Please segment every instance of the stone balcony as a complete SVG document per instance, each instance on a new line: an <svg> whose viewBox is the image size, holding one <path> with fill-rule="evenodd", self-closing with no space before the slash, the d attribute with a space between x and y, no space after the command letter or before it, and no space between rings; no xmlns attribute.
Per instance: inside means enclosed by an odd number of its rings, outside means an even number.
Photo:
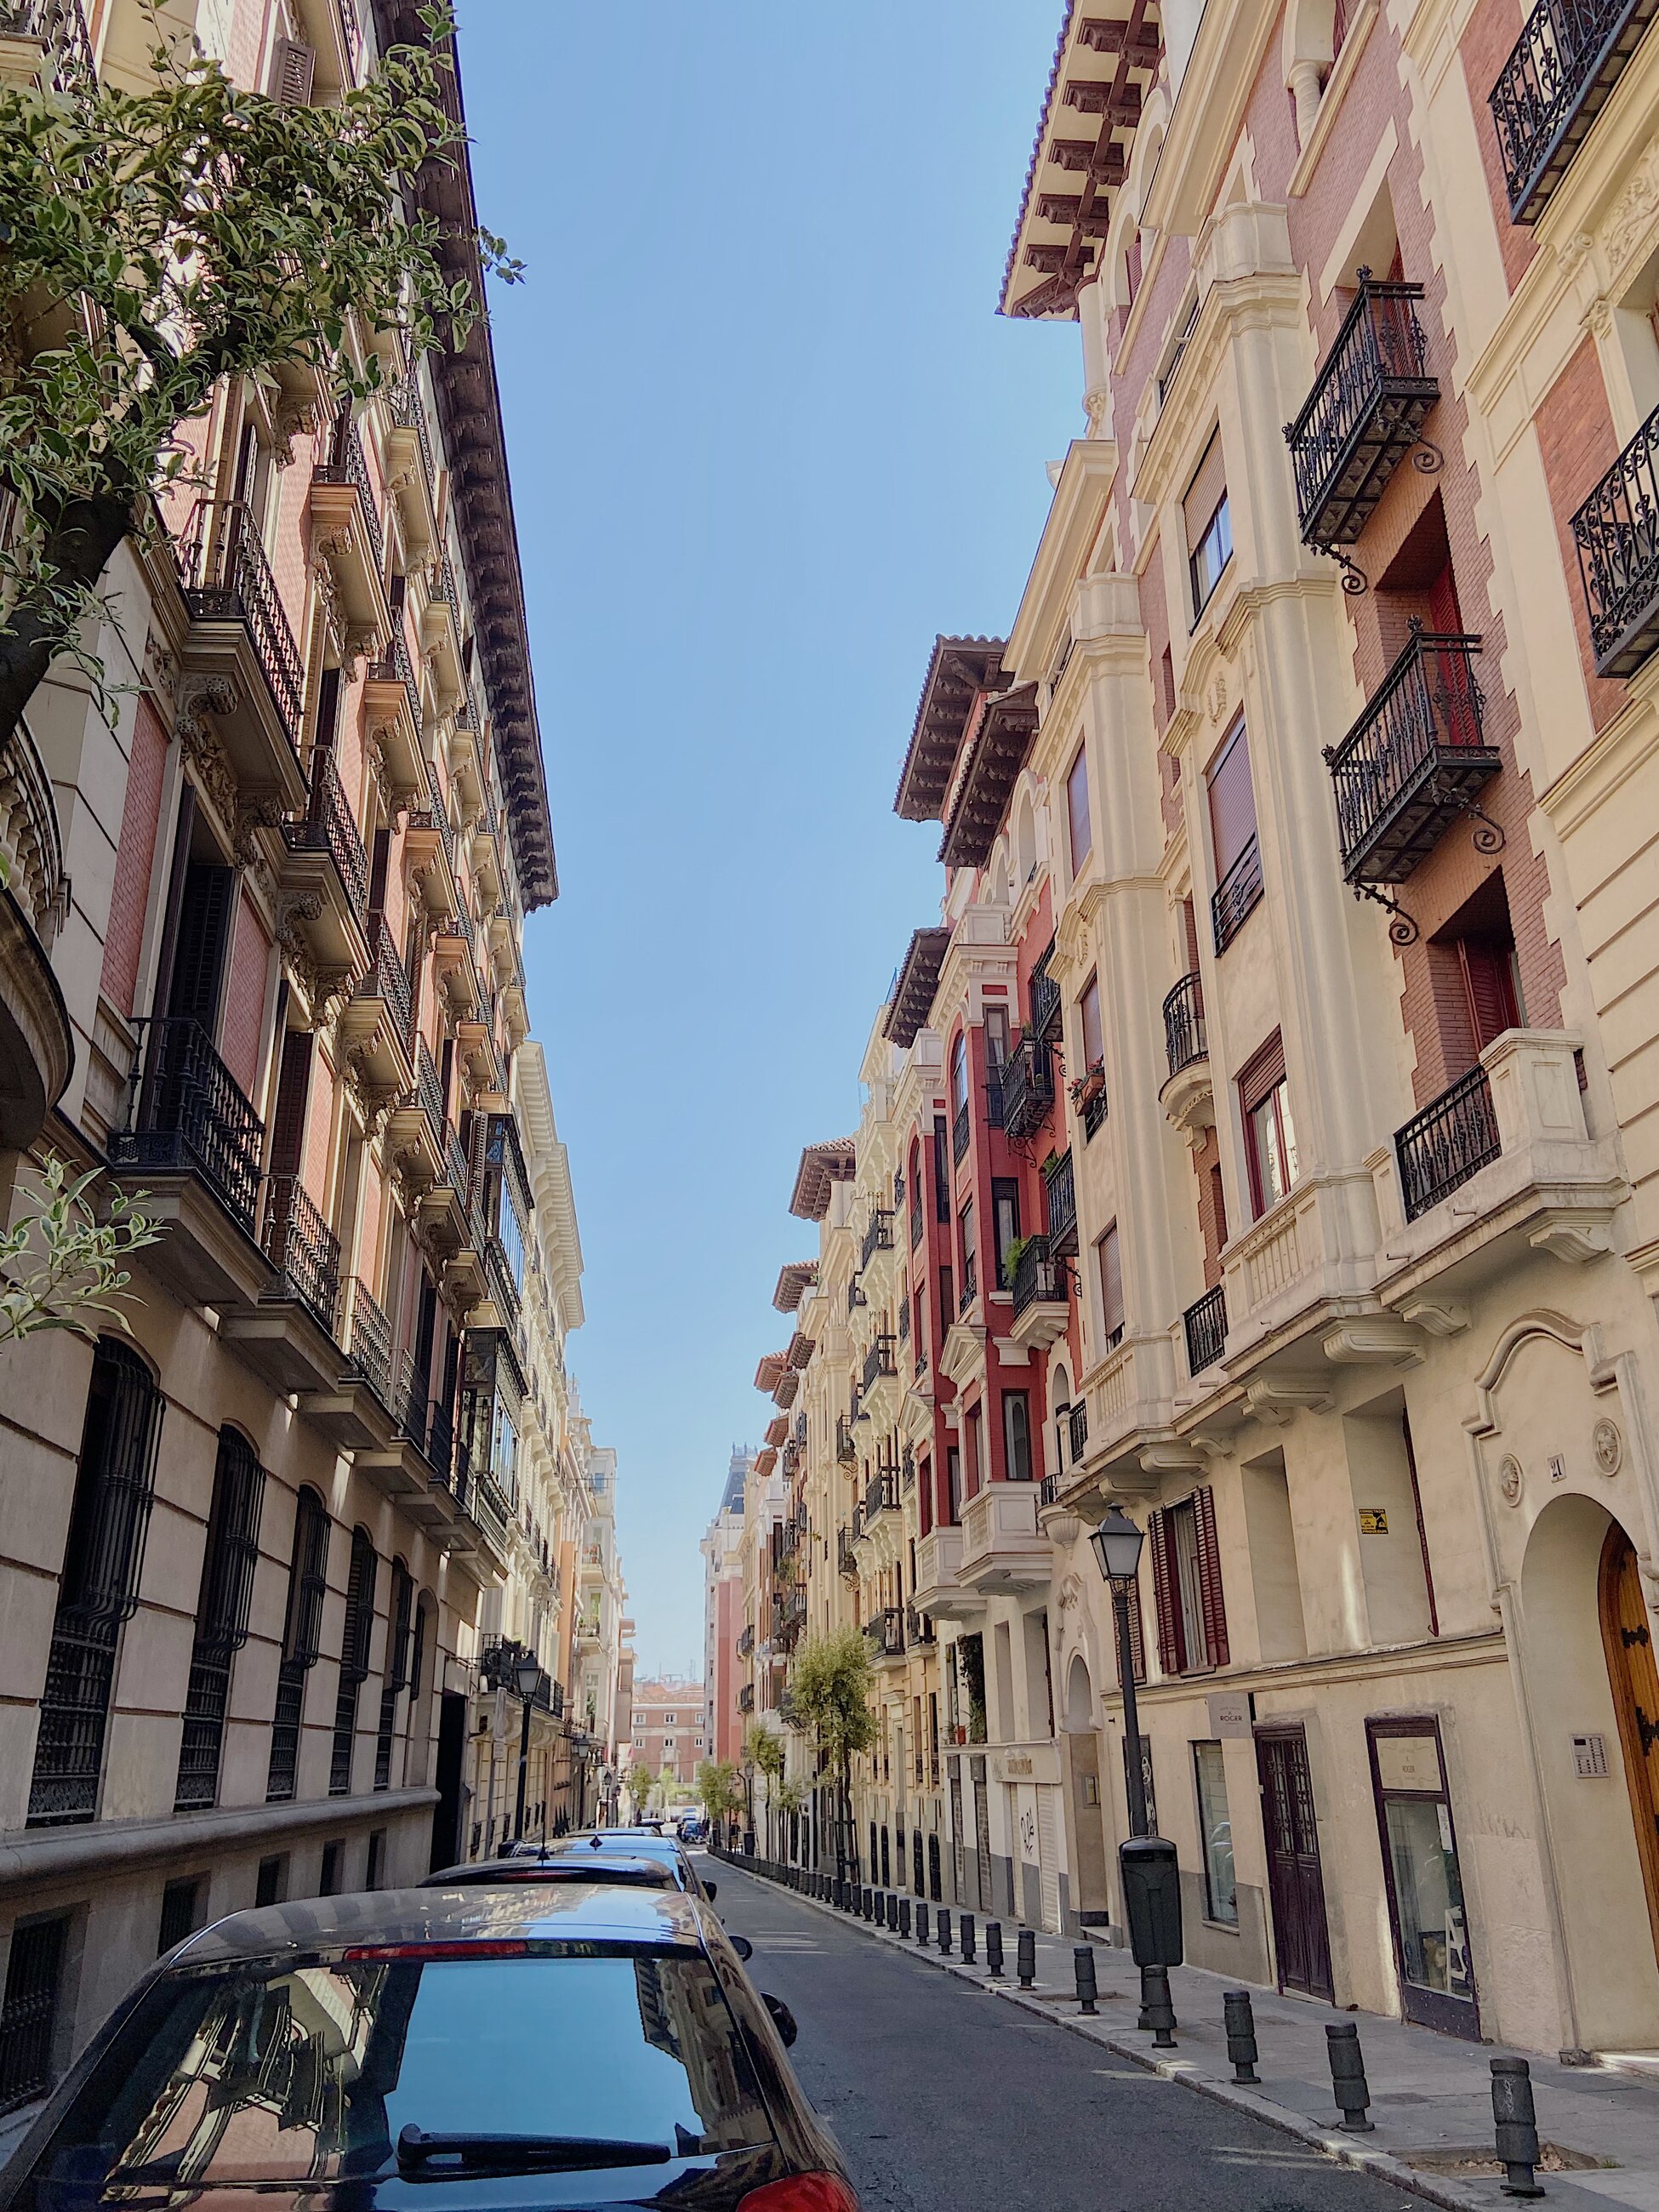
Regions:
<svg viewBox="0 0 1659 2212"><path fill-rule="evenodd" d="M940 1525L919 1540L916 1547L914 1601L918 1608L937 1618L957 1620L972 1619L982 1611L983 1599L963 1581L961 1573L964 1530L958 1525Z"/></svg>
<svg viewBox="0 0 1659 2212"><path fill-rule="evenodd" d="M981 1595L1002 1594L1047 1584L1052 1575L1052 1547L1036 1522L1040 1493L1035 1483L991 1482L963 1505L959 1577L963 1585Z"/></svg>

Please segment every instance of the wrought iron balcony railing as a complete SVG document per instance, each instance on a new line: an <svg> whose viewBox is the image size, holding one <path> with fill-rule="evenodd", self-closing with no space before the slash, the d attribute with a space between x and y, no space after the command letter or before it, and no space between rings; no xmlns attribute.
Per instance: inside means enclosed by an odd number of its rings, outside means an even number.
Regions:
<svg viewBox="0 0 1659 2212"><path fill-rule="evenodd" d="M746 1683L739 1686L737 1701L739 1712L752 1713L756 1705L756 1692L754 1685Z"/></svg>
<svg viewBox="0 0 1659 2212"><path fill-rule="evenodd" d="M1000 1129L1004 1127L1005 1106L1003 1091L1004 1066L994 1063L988 1069L985 1082L986 1116L988 1127Z"/></svg>
<svg viewBox="0 0 1659 2212"><path fill-rule="evenodd" d="M1181 978L1162 1002L1169 1075L1172 1077L1208 1055L1200 975L1194 972Z"/></svg>
<svg viewBox="0 0 1659 2212"><path fill-rule="evenodd" d="M392 1332L390 1320L360 1278L353 1278L348 1286L349 1304L347 1350L352 1370L368 1383L383 1405L390 1412L392 1400Z"/></svg>
<svg viewBox="0 0 1659 2212"><path fill-rule="evenodd" d="M1263 882L1258 837L1254 831L1213 891L1211 903L1214 947L1218 956L1224 951L1263 896Z"/></svg>
<svg viewBox="0 0 1659 2212"><path fill-rule="evenodd" d="M1439 398L1437 380L1425 372L1426 341L1414 307L1424 289L1414 283L1375 282L1361 269L1359 288L1297 421L1287 428L1303 540L1322 551L1357 541L1401 459L1417 443L1423 422Z"/></svg>
<svg viewBox="0 0 1659 2212"><path fill-rule="evenodd" d="M1037 1036L1051 1043L1057 1038L1061 1024L1061 1000L1058 984L1047 970L1046 957L1032 971L1029 982L1030 1029Z"/></svg>
<svg viewBox="0 0 1659 2212"><path fill-rule="evenodd" d="M423 1114L434 1139L441 1140L446 1123L442 1085L429 1048L422 1037L416 1044L416 1077L411 1103L417 1104Z"/></svg>
<svg viewBox="0 0 1659 2212"><path fill-rule="evenodd" d="M1039 1485L1038 1503L1040 1510L1058 1504L1060 1479L1059 1472L1050 1472L1042 1477Z"/></svg>
<svg viewBox="0 0 1659 2212"><path fill-rule="evenodd" d="M412 428L416 432L428 494L435 481L434 460L418 376L413 367L404 378L390 388L387 399L392 422L402 428Z"/></svg>
<svg viewBox="0 0 1659 2212"><path fill-rule="evenodd" d="M975 1256L971 1252L963 1257L961 1271L961 1285L959 1302L959 1313L966 1314L978 1296Z"/></svg>
<svg viewBox="0 0 1659 2212"><path fill-rule="evenodd" d="M133 1110L128 1131L112 1138L112 1157L116 1165L149 1171L185 1171L201 1174L246 1235L254 1234L264 1126L218 1054L205 1029L194 1020L167 1017L135 1024L148 1031L135 1073Z"/></svg>
<svg viewBox="0 0 1659 2212"><path fill-rule="evenodd" d="M1058 1256L1076 1250L1078 1239L1074 1167L1070 1150L1059 1157L1045 1173L1048 1220L1047 1237L1049 1254Z"/></svg>
<svg viewBox="0 0 1659 2212"><path fill-rule="evenodd" d="M843 1577L856 1580L860 1574L854 1547L854 1537L851 1530L844 1527L837 1531L836 1557L837 1571Z"/></svg>
<svg viewBox="0 0 1659 2212"><path fill-rule="evenodd" d="M384 542L379 508L369 478L361 434L356 422L347 414L337 419L329 460L315 470L313 480L323 484L349 488L356 493L362 508L368 541L376 571L385 573Z"/></svg>
<svg viewBox="0 0 1659 2212"><path fill-rule="evenodd" d="M1219 1360L1224 1349L1227 1325L1224 1285L1217 1285L1187 1310L1183 1321L1189 1373L1194 1379Z"/></svg>
<svg viewBox="0 0 1659 2212"><path fill-rule="evenodd" d="M1499 1156L1501 1146L1487 1073L1478 1064L1395 1133L1395 1139L1406 1219L1415 1219Z"/></svg>
<svg viewBox="0 0 1659 2212"><path fill-rule="evenodd" d="M46 76L52 89L58 92L90 91L96 82L94 53L79 0L9 0L0 7L0 34L37 39L46 49Z"/></svg>
<svg viewBox="0 0 1659 2212"><path fill-rule="evenodd" d="M1362 715L1340 745L1326 753L1334 781L1343 874L1351 884L1397 884L1410 875L1461 813L1474 812L1474 795L1501 767L1500 754L1483 741L1483 698L1471 666L1481 641L1476 636L1427 634L1413 623L1410 639Z"/></svg>
<svg viewBox="0 0 1659 2212"><path fill-rule="evenodd" d="M866 1489L863 1503L863 1522L866 1528L882 1512L896 1509L898 1502L896 1481L891 1472L883 1469L872 1475Z"/></svg>
<svg viewBox="0 0 1659 2212"><path fill-rule="evenodd" d="M331 751L322 751L313 757L312 789L307 812L302 819L284 824L284 839L290 852L326 851L333 860L349 909L361 926L366 916L368 867L362 837L349 808Z"/></svg>
<svg viewBox="0 0 1659 2212"><path fill-rule="evenodd" d="M923 1204L920 1188L911 1193L909 1209L909 1243L913 1252L921 1243L923 1230Z"/></svg>
<svg viewBox="0 0 1659 2212"><path fill-rule="evenodd" d="M1054 1083L1052 1054L1048 1042L1032 1030L1021 1038L1004 1067L1002 1081L1003 1128L1010 1141L1018 1141L1034 1133L1047 1118L1054 1103Z"/></svg>
<svg viewBox="0 0 1659 2212"><path fill-rule="evenodd" d="M408 974L398 955L387 923L383 917L377 918L371 931L371 961L354 994L359 999L378 999L385 1002L391 1013L393 1026L406 1051L410 1046L413 1024L412 1003Z"/></svg>
<svg viewBox="0 0 1659 2212"><path fill-rule="evenodd" d="M1655 0L1538 0L1489 96L1514 221L1536 222L1656 12Z"/></svg>
<svg viewBox="0 0 1659 2212"><path fill-rule="evenodd" d="M867 1352L863 1365L863 1384L866 1394L869 1393L879 1378L896 1376L895 1339L891 1334L883 1333L875 1337Z"/></svg>
<svg viewBox="0 0 1659 2212"><path fill-rule="evenodd" d="M959 1164L969 1149L970 1129L969 1105L965 1100L956 1109L953 1121L952 1133L953 1159Z"/></svg>
<svg viewBox="0 0 1659 2212"><path fill-rule="evenodd" d="M186 604L193 620L234 622L242 624L290 746L297 751L302 719L305 670L261 540L244 502L203 501L194 508L181 551Z"/></svg>
<svg viewBox="0 0 1659 2212"><path fill-rule="evenodd" d="M755 1644L755 1635L752 1625L746 1623L736 1639L736 1651L738 1657L746 1658L752 1655Z"/></svg>
<svg viewBox="0 0 1659 2212"><path fill-rule="evenodd" d="M1016 1262L1012 1285L1013 1314L1016 1318L1034 1303L1065 1303L1067 1297L1067 1270L1065 1261L1050 1257L1048 1238L1036 1235L1025 1241Z"/></svg>
<svg viewBox="0 0 1659 2212"><path fill-rule="evenodd" d="M892 1249L893 1244L893 1214L890 1209L874 1208L863 1237L860 1267L867 1267L873 1255L878 1251Z"/></svg>
<svg viewBox="0 0 1659 2212"><path fill-rule="evenodd" d="M1573 518L1572 528L1578 554L1597 673L1608 678L1630 677L1659 644L1659 411L1654 411Z"/></svg>
<svg viewBox="0 0 1659 2212"><path fill-rule="evenodd" d="M837 1415L836 1431L836 1457L838 1463L844 1465L854 1464L857 1455L856 1448L851 1430L851 1416Z"/></svg>
<svg viewBox="0 0 1659 2212"><path fill-rule="evenodd" d="M339 1240L295 1173L268 1176L261 1243L267 1256L283 1278L286 1288L304 1304L327 1334L333 1335L339 1316Z"/></svg>
<svg viewBox="0 0 1659 2212"><path fill-rule="evenodd" d="M1079 1399L1067 1410L1067 1447L1070 1463L1074 1466L1081 1462L1086 1449L1088 1429L1086 1402Z"/></svg>
<svg viewBox="0 0 1659 2212"><path fill-rule="evenodd" d="M936 1633L931 1616L913 1607L907 1607L905 1626L907 1642L913 1646L932 1645L936 1641Z"/></svg>
<svg viewBox="0 0 1659 2212"><path fill-rule="evenodd" d="M365 671L366 679L374 682L401 684L404 690L413 728L418 732L421 726L420 695L405 643L400 629L394 629L387 651L380 660L368 664Z"/></svg>

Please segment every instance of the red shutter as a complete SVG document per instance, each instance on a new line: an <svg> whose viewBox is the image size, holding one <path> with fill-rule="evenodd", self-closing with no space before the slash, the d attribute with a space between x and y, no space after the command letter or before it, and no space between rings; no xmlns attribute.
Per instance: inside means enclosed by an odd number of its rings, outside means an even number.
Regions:
<svg viewBox="0 0 1659 2212"><path fill-rule="evenodd" d="M1285 1064L1282 1033L1276 1031L1244 1066L1237 1079L1242 1109L1246 1116L1263 1103L1285 1078Z"/></svg>
<svg viewBox="0 0 1659 2212"><path fill-rule="evenodd" d="M1216 878L1219 882L1255 835L1256 826L1246 730L1242 721L1208 768L1206 777Z"/></svg>
<svg viewBox="0 0 1659 2212"><path fill-rule="evenodd" d="M1215 1522L1212 1488L1206 1486L1194 1492L1197 1536L1200 1593L1208 1660L1212 1666L1220 1667L1229 1664L1230 1651L1224 1608L1221 1566Z"/></svg>
<svg viewBox="0 0 1659 2212"><path fill-rule="evenodd" d="M1519 1014L1513 972L1513 955L1508 948L1460 941L1458 945L1476 1051L1481 1050L1508 1028L1519 1026Z"/></svg>
<svg viewBox="0 0 1659 2212"><path fill-rule="evenodd" d="M1167 1516L1159 1509L1148 1516L1148 1548L1152 1555L1160 1668L1164 1675L1175 1676L1182 1672L1176 1614L1175 1583L1169 1555Z"/></svg>

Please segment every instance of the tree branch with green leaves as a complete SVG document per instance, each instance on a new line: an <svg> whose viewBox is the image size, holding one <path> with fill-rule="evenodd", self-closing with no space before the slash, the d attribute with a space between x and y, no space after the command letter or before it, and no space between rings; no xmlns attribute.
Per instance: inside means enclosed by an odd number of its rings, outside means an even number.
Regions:
<svg viewBox="0 0 1659 2212"><path fill-rule="evenodd" d="M134 1200L114 1189L101 1218L89 1196L101 1173L94 1168L72 1178L62 1159L48 1155L22 1169L23 1178L38 1182L33 1203L15 1212L11 1226L0 1233L0 1348L46 1330L68 1330L91 1342L106 1326L131 1333L125 1306L136 1297L129 1261L136 1252L159 1241L162 1229L141 1211L142 1193Z"/></svg>

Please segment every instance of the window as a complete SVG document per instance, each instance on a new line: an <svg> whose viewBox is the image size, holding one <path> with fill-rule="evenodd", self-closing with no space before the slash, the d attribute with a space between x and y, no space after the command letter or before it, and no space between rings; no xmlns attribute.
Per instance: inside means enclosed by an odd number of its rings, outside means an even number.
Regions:
<svg viewBox="0 0 1659 2212"><path fill-rule="evenodd" d="M173 1880L165 1885L162 1892L157 1955L165 1955L202 1924L201 1896L204 1884L201 1876Z"/></svg>
<svg viewBox="0 0 1659 2212"><path fill-rule="evenodd" d="M322 1852L319 1894L325 1897L339 1894L343 1887L345 1845L343 1839L335 1839L324 1844Z"/></svg>
<svg viewBox="0 0 1659 2212"><path fill-rule="evenodd" d="M953 1042L951 1056L950 1093L953 1113L959 1115L966 1109L968 1100L967 1052L965 1036L960 1032Z"/></svg>
<svg viewBox="0 0 1659 2212"><path fill-rule="evenodd" d="M1072 877L1077 878L1091 854L1092 839L1086 749L1080 746L1066 777L1066 794L1069 858Z"/></svg>
<svg viewBox="0 0 1659 2212"><path fill-rule="evenodd" d="M1147 1524L1158 1620L1160 1665L1166 1674L1180 1674L1226 1665L1229 1653L1212 1490L1205 1486L1176 1506L1153 1511Z"/></svg>
<svg viewBox="0 0 1659 2212"><path fill-rule="evenodd" d="M1200 1840L1204 1859L1206 1918L1224 1925L1237 1926L1238 1919L1233 1845L1226 1794L1223 1744L1215 1741L1198 1741L1193 1746Z"/></svg>
<svg viewBox="0 0 1659 2212"><path fill-rule="evenodd" d="M54 2080L54 2049L70 1923L66 1914L21 1923L15 1927L9 1948L3 1996L0 2002L0 2114L6 2114L44 2094Z"/></svg>
<svg viewBox="0 0 1659 2212"><path fill-rule="evenodd" d="M175 1796L175 1812L205 1809L216 1804L224 1723L233 1656L246 1641L265 1475L251 1446L240 1432L228 1427L221 1430L199 1590Z"/></svg>
<svg viewBox="0 0 1659 2212"><path fill-rule="evenodd" d="M369 1654L379 1559L368 1531L361 1527L353 1531L328 1791L332 1796L349 1795L358 1692L369 1671Z"/></svg>
<svg viewBox="0 0 1659 2212"><path fill-rule="evenodd" d="M1029 1396L1024 1390L1003 1392L1002 1401L1006 1474L1010 1481L1029 1482L1032 1478Z"/></svg>
<svg viewBox="0 0 1659 2212"><path fill-rule="evenodd" d="M1492 874L1430 943L1429 954L1436 1014L1448 1079L1454 1079L1474 1066L1485 1048L1508 1028L1520 1026L1523 1018L1510 912L1501 872Z"/></svg>
<svg viewBox="0 0 1659 2212"><path fill-rule="evenodd" d="M962 1299L964 1305L971 1301L977 1291L975 1231L973 1203L970 1198L962 1207L958 1223L959 1249L962 1273Z"/></svg>
<svg viewBox="0 0 1659 2212"><path fill-rule="evenodd" d="M963 1459L964 1497L969 1500L978 1493L984 1480L984 1466L981 1447L981 1408L975 1405L967 1411L963 1423L964 1448Z"/></svg>
<svg viewBox="0 0 1659 2212"><path fill-rule="evenodd" d="M994 1179L992 1188L997 1282L1009 1287L1009 1273L1005 1261L1009 1249L1020 1237L1020 1226L1018 1184L1014 1179Z"/></svg>
<svg viewBox="0 0 1659 2212"><path fill-rule="evenodd" d="M1298 1175L1298 1154L1290 1103L1281 1036L1277 1032L1248 1065L1239 1079L1239 1090L1249 1146L1252 1200L1257 1219L1281 1201L1293 1187Z"/></svg>
<svg viewBox="0 0 1659 2212"><path fill-rule="evenodd" d="M1079 1000L1079 1013L1084 1063L1083 1087L1080 1100L1085 1140L1092 1137L1106 1117L1107 1106L1103 1070L1104 1047L1098 979L1091 975Z"/></svg>
<svg viewBox="0 0 1659 2212"><path fill-rule="evenodd" d="M1005 1066L1009 1055L1010 1038L1010 1020L1006 1007L987 1006L984 1016L984 1024L988 1070L996 1070Z"/></svg>
<svg viewBox="0 0 1659 2212"><path fill-rule="evenodd" d="M964 1499L962 1468L962 1454L959 1447L951 1444L946 1448L947 1488L950 1521L953 1523L959 1521Z"/></svg>
<svg viewBox="0 0 1659 2212"><path fill-rule="evenodd" d="M1122 1340L1125 1322L1119 1235L1115 1223L1108 1229L1097 1243L1097 1266L1101 1317L1101 1344L1103 1352L1113 1350Z"/></svg>
<svg viewBox="0 0 1659 2212"><path fill-rule="evenodd" d="M522 1294L524 1285L525 1260L524 1236L516 1206L507 1182L503 1179L499 1218L499 1233L501 1248L515 1288Z"/></svg>
<svg viewBox="0 0 1659 2212"><path fill-rule="evenodd" d="M368 1847L365 1888L370 1892L383 1887L387 1837L387 1830L381 1828L371 1832L368 1840Z"/></svg>
<svg viewBox="0 0 1659 2212"><path fill-rule="evenodd" d="M255 1908L263 1908L284 1901L287 1893L289 1862L286 1853L264 1857L259 1862L256 1880Z"/></svg>
<svg viewBox="0 0 1659 2212"><path fill-rule="evenodd" d="M409 1685L413 1631L414 1586L404 1564L398 1559L392 1562L388 1637L377 1739L374 1788L378 1790L390 1788L392 1744L396 1726L398 1697Z"/></svg>
<svg viewBox="0 0 1659 2212"><path fill-rule="evenodd" d="M1222 448L1218 431L1212 438L1182 502L1189 558L1193 622L1196 623L1223 573L1233 548Z"/></svg>
<svg viewBox="0 0 1659 2212"><path fill-rule="evenodd" d="M298 1492L288 1602L268 1771L267 1802L285 1802L295 1797L305 1680L320 1653L321 1613L325 1590L330 1522L319 1496L307 1486Z"/></svg>
<svg viewBox="0 0 1659 2212"><path fill-rule="evenodd" d="M502 1398L495 1401L490 1451L490 1473L503 1494L509 1498L516 1498L518 1432L511 1414Z"/></svg>
<svg viewBox="0 0 1659 2212"><path fill-rule="evenodd" d="M1212 899L1212 931L1217 954L1225 950L1263 894L1247 732L1242 720L1237 724L1208 766L1206 779L1216 885Z"/></svg>

